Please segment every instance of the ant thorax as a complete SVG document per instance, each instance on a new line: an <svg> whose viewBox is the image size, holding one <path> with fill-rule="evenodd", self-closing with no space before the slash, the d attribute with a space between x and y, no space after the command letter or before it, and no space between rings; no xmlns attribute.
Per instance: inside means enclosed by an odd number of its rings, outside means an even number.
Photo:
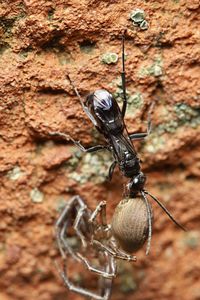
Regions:
<svg viewBox="0 0 200 300"><path fill-rule="evenodd" d="M130 194L131 195L136 194L142 190L143 190L146 180L146 177L143 172L139 172L138 174L133 177L127 185L128 190Z"/></svg>

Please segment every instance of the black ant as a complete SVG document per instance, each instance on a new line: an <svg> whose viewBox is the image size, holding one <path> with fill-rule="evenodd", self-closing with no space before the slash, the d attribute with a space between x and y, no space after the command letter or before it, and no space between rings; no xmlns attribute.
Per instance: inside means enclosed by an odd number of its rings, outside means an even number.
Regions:
<svg viewBox="0 0 200 300"><path fill-rule="evenodd" d="M128 134L124 119L127 107L126 88L125 66L124 43L124 33L122 39L122 70L121 74L123 94L123 104L121 109L112 95L106 90L98 90L88 95L85 102L81 98L81 97L68 74L67 77L77 96L85 112L99 132L104 135L106 141L106 145L97 145L86 149L79 141L76 141L64 133L52 132L51 135L59 135L68 140L72 140L83 152L93 152L105 149L112 153L114 160L109 169L109 179L111 180L116 164L124 176L131 179L127 185L126 197L121 200L116 209L113 215L112 221L110 227L105 221L105 204L100 203L92 214L82 200L78 195L79 204L71 203L71 207L75 207L80 222L90 233L89 242L99 251L103 251L106 258L106 268L108 272L98 270L90 266L87 260L80 254L74 256L86 265L88 269L97 273L102 277L110 278L116 275L116 271L110 257L133 260L133 257L126 253L131 253L139 249L148 238L146 253L149 254L152 231L152 210L146 195L149 195L159 205L177 226L184 230L184 227L177 222L170 213L158 199L144 189L146 177L141 170L140 163L137 153L131 141L140 140L148 136L151 130L151 113L153 106L149 110L147 131L142 133ZM67 252L73 256L74 254L66 241L67 236L66 231L68 227L68 223L67 216L71 208L67 207L67 213L62 214L57 223L57 240L61 253ZM76 233L81 239L83 248L86 243L83 237L87 233L81 234L76 222ZM102 215L102 223L100 226L95 220L98 213ZM63 272L62 275L65 282L69 288L68 279ZM96 299L109 299L107 298L99 298L96 294ZM107 235L103 232L106 227ZM86 211L88 216L83 217ZM98 238L99 234L104 238ZM74 290L80 293L82 290ZM82 209L79 207L81 202Z"/></svg>

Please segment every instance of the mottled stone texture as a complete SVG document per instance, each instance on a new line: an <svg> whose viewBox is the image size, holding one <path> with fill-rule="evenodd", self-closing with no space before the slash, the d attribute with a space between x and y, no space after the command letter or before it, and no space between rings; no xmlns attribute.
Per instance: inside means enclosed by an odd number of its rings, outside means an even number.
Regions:
<svg viewBox="0 0 200 300"><path fill-rule="evenodd" d="M145 130L148 107L155 100L152 135L146 142L135 144L143 163L143 169L148 177L147 188L163 202L182 224L188 228L188 233L181 232L154 203L154 229L151 253L146 258L144 248L137 253L138 262L130 264L120 263L119 275L114 284L112 300L130 299L139 300L166 299L199 300L200 296L199 278L200 270L200 213L199 209L200 145L200 5L198 0L141 1L103 0L56 0L52 1L36 0L2 0L0 6L0 179L0 300L48 300L81 299L83 298L66 290L57 274L54 262L58 256L53 234L53 227L58 214L58 210L72 195L79 193L93 209L101 199L108 200L108 214L110 219L115 207L122 197L122 178L117 169L111 184L105 182L108 160L98 156L83 158L76 151L76 158L71 154L76 150L71 143L48 135L52 131L60 131L71 135L74 139L81 140L86 146L97 143L100 139L83 111L66 78L68 72L83 97L89 92L99 88L105 88L116 94L119 99L121 91L120 79L121 60L114 64L102 64L102 56L106 53L116 53L120 58L121 48L120 33L126 27L126 58L127 84L129 104L126 122L130 133ZM138 8L145 10L145 18L149 25L148 30L141 30L138 26L134 26L129 18L130 12Z"/></svg>

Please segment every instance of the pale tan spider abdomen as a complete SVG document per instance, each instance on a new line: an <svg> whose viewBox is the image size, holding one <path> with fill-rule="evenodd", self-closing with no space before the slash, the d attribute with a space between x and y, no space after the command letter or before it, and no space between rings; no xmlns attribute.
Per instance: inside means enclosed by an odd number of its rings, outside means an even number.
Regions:
<svg viewBox="0 0 200 300"><path fill-rule="evenodd" d="M113 235L123 250L129 253L131 253L139 249L144 244L148 237L148 217L147 208L144 201L140 196L136 198L126 198L120 201L115 210L112 220L111 227Z"/></svg>

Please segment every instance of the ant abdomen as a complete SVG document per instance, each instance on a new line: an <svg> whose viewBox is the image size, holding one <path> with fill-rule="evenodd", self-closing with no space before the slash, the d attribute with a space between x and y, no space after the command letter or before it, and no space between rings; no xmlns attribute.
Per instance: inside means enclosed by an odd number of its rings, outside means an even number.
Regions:
<svg viewBox="0 0 200 300"><path fill-rule="evenodd" d="M112 219L111 228L114 237L115 237L116 241L123 250L129 253L134 252L142 247L148 237L149 231L148 212L147 207L143 198L141 197L137 197L135 198L126 198L120 201L116 208Z"/></svg>

